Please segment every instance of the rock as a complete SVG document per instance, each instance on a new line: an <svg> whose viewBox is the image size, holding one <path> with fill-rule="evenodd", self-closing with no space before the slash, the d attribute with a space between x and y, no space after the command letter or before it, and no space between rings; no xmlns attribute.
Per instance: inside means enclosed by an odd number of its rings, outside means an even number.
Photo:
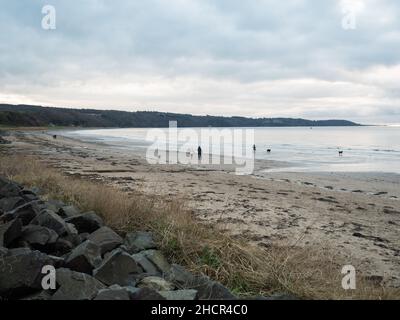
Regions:
<svg viewBox="0 0 400 320"><path fill-rule="evenodd" d="M81 242L83 242L87 240L90 234L88 233L81 233L80 235L79 233L80 240L81 238Z"/></svg>
<svg viewBox="0 0 400 320"><path fill-rule="evenodd" d="M35 293L24 298L21 300L31 300L44 301L51 300L52 298L51 294L47 291L43 290L42 291Z"/></svg>
<svg viewBox="0 0 400 320"><path fill-rule="evenodd" d="M51 199L46 202L46 209L48 209L60 215L61 216L59 212L61 209L62 208L66 206L62 201L54 200Z"/></svg>
<svg viewBox="0 0 400 320"><path fill-rule="evenodd" d="M97 230L103 226L104 226L104 224L102 220L98 215L93 212L90 212L74 216L70 218L65 219L65 221L74 225L80 234L81 233L91 233Z"/></svg>
<svg viewBox="0 0 400 320"><path fill-rule="evenodd" d="M83 242L80 236L81 235L75 234L70 234L61 238L71 243L73 247L79 246L82 242Z"/></svg>
<svg viewBox="0 0 400 320"><path fill-rule="evenodd" d="M128 254L122 251L117 249L110 254L102 263L98 268L93 271L93 274L95 278L108 285L117 284L123 286L135 286L138 277L143 271L133 258Z"/></svg>
<svg viewBox="0 0 400 320"><path fill-rule="evenodd" d="M131 300L167 300L162 296L156 291L152 289L148 288L141 288L132 294L131 295Z"/></svg>
<svg viewBox="0 0 400 320"><path fill-rule="evenodd" d="M63 206L63 207L59 209L58 213L61 217L66 218L70 218L75 216L80 215L80 211L74 206Z"/></svg>
<svg viewBox="0 0 400 320"><path fill-rule="evenodd" d="M49 229L48 228L36 225L28 225L22 229L22 232L21 239L27 242L34 247L39 246L51 245L55 244L58 238L58 234L53 230Z"/></svg>
<svg viewBox="0 0 400 320"><path fill-rule="evenodd" d="M154 264L161 273L161 274L165 274L168 273L171 267L169 263L160 251L156 250L148 250L141 252L146 258Z"/></svg>
<svg viewBox="0 0 400 320"><path fill-rule="evenodd" d="M5 198L13 197L17 197L22 189L22 187L15 183L8 181L2 181L4 182L0 188L0 198L4 197Z"/></svg>
<svg viewBox="0 0 400 320"><path fill-rule="evenodd" d="M128 253L133 254L137 253L144 250L152 249L156 249L156 245L151 234L152 233L139 231L137 232L133 232L126 235L124 242L124 246L125 246Z"/></svg>
<svg viewBox="0 0 400 320"><path fill-rule="evenodd" d="M234 300L238 298L232 294L225 286L218 282L212 281L206 277L199 277L197 284L193 288L198 291L198 298L202 300Z"/></svg>
<svg viewBox="0 0 400 320"><path fill-rule="evenodd" d="M68 235L78 235L79 233L74 224L68 223L66 223L65 226L66 226L66 230Z"/></svg>
<svg viewBox="0 0 400 320"><path fill-rule="evenodd" d="M14 196L16 197L8 197L1 199L0 200L0 210L4 211L2 212L7 212L12 210L24 204L25 202L25 200L23 198L19 196Z"/></svg>
<svg viewBox="0 0 400 320"><path fill-rule="evenodd" d="M101 254L104 255L105 253L110 251L121 245L123 241L121 237L108 227L102 227L89 235L88 239L98 245L101 249Z"/></svg>
<svg viewBox="0 0 400 320"><path fill-rule="evenodd" d="M69 241L65 239L61 238L59 238L55 244L53 249L52 250L52 254L59 256L61 256L67 254L74 248L73 244Z"/></svg>
<svg viewBox="0 0 400 320"><path fill-rule="evenodd" d="M0 247L0 258L1 258L6 255L8 254L8 249L1 246Z"/></svg>
<svg viewBox="0 0 400 320"><path fill-rule="evenodd" d="M58 235L62 236L68 233L68 228L65 222L62 218L52 211L48 210L44 210L30 222L34 225L39 225L54 230Z"/></svg>
<svg viewBox="0 0 400 320"><path fill-rule="evenodd" d="M99 266L102 263L100 247L90 241L86 241L74 249L73 250L66 260L66 266L72 270L85 273L92 274L92 270Z"/></svg>
<svg viewBox="0 0 400 320"><path fill-rule="evenodd" d="M109 300L107 301L116 300L130 300L130 296L131 294L126 288L118 286L113 286L107 289L100 290L94 300Z"/></svg>
<svg viewBox="0 0 400 320"><path fill-rule="evenodd" d="M165 291L159 291L158 293L162 296L167 300L196 300L197 298L197 294L198 294L197 290L189 289L187 290Z"/></svg>
<svg viewBox="0 0 400 320"><path fill-rule="evenodd" d="M17 218L21 220L22 224L25 226L29 224L38 214L40 212L39 205L37 200L35 200L30 202L22 204L22 205L17 207L10 211L5 213L2 218L6 221L9 221Z"/></svg>
<svg viewBox="0 0 400 320"><path fill-rule="evenodd" d="M63 268L65 264L65 261L63 257L59 257L51 255L48 255L48 258L52 261L52 265L56 268Z"/></svg>
<svg viewBox="0 0 400 320"><path fill-rule="evenodd" d="M183 267L179 265L173 264L170 269L165 278L170 281L174 283L177 287L182 288L189 288L195 284L196 282L196 276L195 276Z"/></svg>
<svg viewBox="0 0 400 320"><path fill-rule="evenodd" d="M7 247L14 241L18 238L20 237L22 230L22 225L20 219L16 219L12 221L2 225L0 225L0 246L3 247Z"/></svg>
<svg viewBox="0 0 400 320"><path fill-rule="evenodd" d="M29 202L33 201L37 201L38 200L38 196L31 190L27 189L24 189L20 191L19 194L25 201Z"/></svg>
<svg viewBox="0 0 400 320"><path fill-rule="evenodd" d="M65 268L61 268L56 270L56 281L59 287L52 297L52 300L90 300L94 298L97 294L99 290L106 289L104 285L93 277L87 274L75 272Z"/></svg>
<svg viewBox="0 0 400 320"><path fill-rule="evenodd" d="M175 289L175 286L171 283L160 277L151 276L143 278L138 284L137 287L141 288L145 287L156 290L157 291L170 291Z"/></svg>
<svg viewBox="0 0 400 320"><path fill-rule="evenodd" d="M136 262L137 263L138 263L147 275L152 275L157 276L155 275L160 275L160 273L155 265L148 259L147 259L145 255L141 252L142 253L134 254L132 256Z"/></svg>
<svg viewBox="0 0 400 320"><path fill-rule="evenodd" d="M2 257L0 265L0 297L14 299L23 297L33 293L41 289L42 269L44 265L52 265L51 259L46 255L38 251L33 251L23 248L25 249L11 249L6 256Z"/></svg>
<svg viewBox="0 0 400 320"><path fill-rule="evenodd" d="M200 276L194 275L187 271L182 266L176 265L172 265L170 270L166 276L166 280L167 280L175 284L178 288L187 289L194 289L198 291L198 299L203 300L233 300L237 298L225 287L221 284L217 282L211 280L207 277L202 275Z"/></svg>

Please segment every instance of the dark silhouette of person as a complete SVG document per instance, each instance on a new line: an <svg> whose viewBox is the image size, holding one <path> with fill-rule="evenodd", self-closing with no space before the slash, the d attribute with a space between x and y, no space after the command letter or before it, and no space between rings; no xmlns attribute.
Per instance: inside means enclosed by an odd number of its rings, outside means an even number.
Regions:
<svg viewBox="0 0 400 320"><path fill-rule="evenodd" d="M253 147L253 151L256 152L256 145L254 143Z"/></svg>
<svg viewBox="0 0 400 320"><path fill-rule="evenodd" d="M198 159L201 160L202 154L202 150L200 146L199 146L197 150L198 152Z"/></svg>

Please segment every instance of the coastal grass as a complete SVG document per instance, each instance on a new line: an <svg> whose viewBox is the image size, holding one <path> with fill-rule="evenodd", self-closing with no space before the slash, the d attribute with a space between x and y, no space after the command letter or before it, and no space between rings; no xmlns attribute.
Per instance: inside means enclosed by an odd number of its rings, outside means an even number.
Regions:
<svg viewBox="0 0 400 320"><path fill-rule="evenodd" d="M106 181L100 182L67 176L34 157L19 155L0 155L0 174L29 187L38 188L44 198L61 200L74 205L85 211L93 210L103 217L105 223L122 234L133 230L147 230L153 232L163 253L173 262L183 265L192 272L205 274L229 287L234 293L242 297L267 296L275 294L287 294L303 299L398 299L400 294L399 290L373 285L362 280L361 276L357 276L357 289L345 291L341 285L342 278L341 269L345 262L328 246L303 248L294 246L275 246L263 247L252 245L244 238L234 237L225 231L209 224L199 222L185 202L178 198L170 199L144 194L138 190L133 194L129 194L110 185Z"/></svg>

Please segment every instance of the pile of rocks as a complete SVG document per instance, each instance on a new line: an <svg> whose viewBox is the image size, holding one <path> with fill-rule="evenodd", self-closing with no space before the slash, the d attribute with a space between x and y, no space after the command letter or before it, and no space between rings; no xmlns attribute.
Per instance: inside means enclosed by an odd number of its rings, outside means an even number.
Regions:
<svg viewBox="0 0 400 320"><path fill-rule="evenodd" d="M150 233L138 231L127 234L123 237L105 225L100 217L93 212L83 213L73 206L68 206L58 201L42 201L36 193L6 179L0 177L0 299L69 300L164 300L225 299L235 299L227 288L203 275L194 275L178 265L170 264L158 249ZM56 289L44 290L42 284L44 266L52 266L55 270Z"/></svg>

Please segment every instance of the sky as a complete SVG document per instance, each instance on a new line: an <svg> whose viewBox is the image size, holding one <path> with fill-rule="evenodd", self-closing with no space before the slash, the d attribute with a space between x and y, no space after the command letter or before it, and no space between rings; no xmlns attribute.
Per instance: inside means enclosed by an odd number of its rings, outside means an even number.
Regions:
<svg viewBox="0 0 400 320"><path fill-rule="evenodd" d="M54 0L0 0L0 103L29 104L52 106L124 110L129 111L148 110L205 115L264 117L299 117L311 119L346 119L369 124L400 123L400 2L396 0L194 0L84 0L80 1ZM46 4L55 8L55 19L46 12L42 13L42 9ZM54 20L56 29L43 28L43 22L48 26Z"/></svg>

